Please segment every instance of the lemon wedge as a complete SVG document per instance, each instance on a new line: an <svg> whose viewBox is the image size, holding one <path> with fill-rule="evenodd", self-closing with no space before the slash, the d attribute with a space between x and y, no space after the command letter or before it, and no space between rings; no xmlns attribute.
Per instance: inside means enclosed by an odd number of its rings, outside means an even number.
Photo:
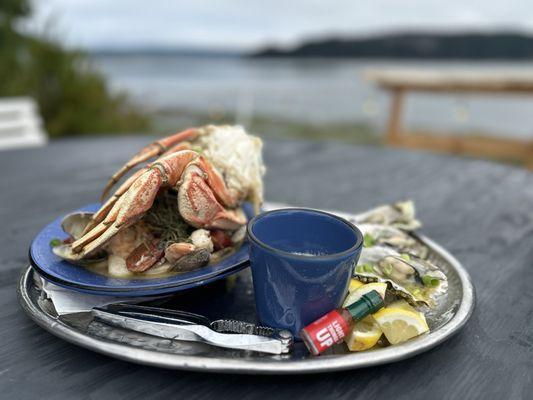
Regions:
<svg viewBox="0 0 533 400"><path fill-rule="evenodd" d="M344 340L350 351L362 351L367 350L376 345L382 334L382 332L379 326L371 316L368 316L362 320L355 323L349 335Z"/></svg>
<svg viewBox="0 0 533 400"><path fill-rule="evenodd" d="M389 342L394 345L395 344L401 343L428 331L430 330L423 315L419 312L407 310L399 308L392 308L386 307L373 314L373 317L386 337Z"/></svg>
<svg viewBox="0 0 533 400"><path fill-rule="evenodd" d="M349 293L344 302L343 305L344 308L355 302L361 298L365 294L373 290L377 291L384 299L386 290L388 284L384 283L375 282L371 283L365 284L355 289Z"/></svg>
<svg viewBox="0 0 533 400"><path fill-rule="evenodd" d="M362 282L354 278L350 280L349 287L349 292L351 292L360 287L364 285Z"/></svg>

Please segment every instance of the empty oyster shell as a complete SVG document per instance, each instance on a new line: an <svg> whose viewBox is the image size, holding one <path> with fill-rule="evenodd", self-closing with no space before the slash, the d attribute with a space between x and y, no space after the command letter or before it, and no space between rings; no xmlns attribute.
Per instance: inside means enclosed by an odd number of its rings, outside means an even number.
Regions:
<svg viewBox="0 0 533 400"><path fill-rule="evenodd" d="M421 227L421 223L415 218L415 207L413 201L409 200L408 201L398 202L388 205L379 206L366 212L357 215L352 218L352 222L359 224L367 223L370 224L391 225L397 228L410 231L415 230Z"/></svg>
<svg viewBox="0 0 533 400"><path fill-rule="evenodd" d="M436 266L429 261L405 254L401 254L391 248L382 246L375 246L368 248L364 248L354 274L356 278L364 282L376 281L388 283L392 292L404 298L413 305L434 307L438 297L446 293L448 286L446 275Z"/></svg>

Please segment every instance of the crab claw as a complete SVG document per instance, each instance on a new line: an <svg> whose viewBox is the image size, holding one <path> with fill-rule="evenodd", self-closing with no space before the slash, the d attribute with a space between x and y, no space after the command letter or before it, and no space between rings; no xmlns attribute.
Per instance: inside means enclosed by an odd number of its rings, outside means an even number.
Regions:
<svg viewBox="0 0 533 400"><path fill-rule="evenodd" d="M218 202L212 187L208 186L208 178L198 164L192 163L184 170L183 181L178 190L178 199L179 211L183 218L191 225L198 228L215 228L229 230L235 230L246 223L246 218L241 210L234 210L226 209Z"/></svg>
<svg viewBox="0 0 533 400"><path fill-rule="evenodd" d="M103 201L107 196L110 190L120 179L123 176L134 167L152 158L166 153L170 150L174 152L185 149L178 144L182 142L194 138L198 135L198 130L195 128L191 128L154 142L144 148L131 158L124 166L114 173L107 183L101 196L101 201Z"/></svg>

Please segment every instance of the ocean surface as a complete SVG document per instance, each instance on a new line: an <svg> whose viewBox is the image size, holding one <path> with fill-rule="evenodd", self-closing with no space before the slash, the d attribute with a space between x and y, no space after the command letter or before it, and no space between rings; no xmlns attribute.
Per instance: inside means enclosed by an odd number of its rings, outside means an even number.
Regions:
<svg viewBox="0 0 533 400"><path fill-rule="evenodd" d="M161 55L93 55L93 64L107 76L113 89L129 91L133 100L149 110L189 110L203 113L222 111L235 113L237 122L245 123L257 115L321 124L335 122L364 123L379 129L384 129L389 109L389 96L364 77L368 71L384 68L421 68L445 70L504 71L533 72L533 62L510 63L464 62L415 62L340 60L321 59L313 60L291 59L250 59L235 57L212 57ZM518 95L430 94L410 94L407 98L404 115L404 127L410 128L463 133L480 133L533 139L533 96Z"/></svg>

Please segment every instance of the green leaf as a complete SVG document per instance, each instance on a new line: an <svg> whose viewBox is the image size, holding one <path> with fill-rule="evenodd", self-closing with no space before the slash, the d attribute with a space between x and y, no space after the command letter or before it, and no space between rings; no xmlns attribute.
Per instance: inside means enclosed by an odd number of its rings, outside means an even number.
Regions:
<svg viewBox="0 0 533 400"><path fill-rule="evenodd" d="M62 241L61 240L57 238L53 238L49 243L51 247L56 247L62 244Z"/></svg>
<svg viewBox="0 0 533 400"><path fill-rule="evenodd" d="M365 272L370 273L372 273L374 271L372 266L369 264L363 264L363 268Z"/></svg>
<svg viewBox="0 0 533 400"><path fill-rule="evenodd" d="M370 233L365 233L364 238L364 247L371 247L375 245L375 240Z"/></svg>
<svg viewBox="0 0 533 400"><path fill-rule="evenodd" d="M422 281L424 285L430 287L434 287L438 286L440 280L438 278L427 275L423 275L425 276L422 276Z"/></svg>

